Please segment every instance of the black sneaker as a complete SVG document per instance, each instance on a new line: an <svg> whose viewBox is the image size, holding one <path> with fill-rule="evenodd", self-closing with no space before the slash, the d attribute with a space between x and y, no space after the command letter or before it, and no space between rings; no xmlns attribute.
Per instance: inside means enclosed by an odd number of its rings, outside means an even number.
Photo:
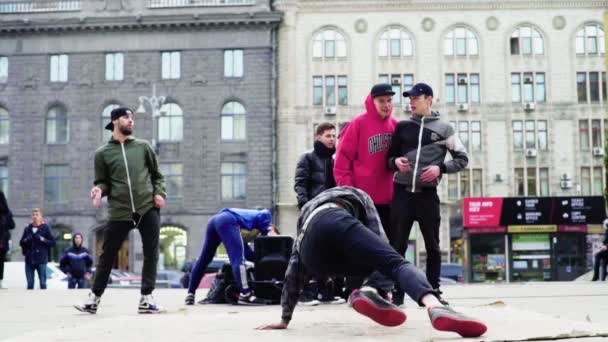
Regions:
<svg viewBox="0 0 608 342"><path fill-rule="evenodd" d="M482 322L460 313L449 307L444 307L438 306L436 307L428 308L427 311L433 327L437 330L455 332L464 337L478 337L484 334L487 330L487 326Z"/></svg>
<svg viewBox="0 0 608 342"><path fill-rule="evenodd" d="M191 293L188 293L186 298L185 301L185 305L194 305L195 301L195 294Z"/></svg>
<svg viewBox="0 0 608 342"><path fill-rule="evenodd" d="M404 305L404 296L405 296L404 292L399 290L396 290L394 291L393 292L392 298L392 302L395 306L399 306L397 307Z"/></svg>
<svg viewBox="0 0 608 342"><path fill-rule="evenodd" d="M404 312L389 302L385 300L372 288L364 287L364 289L358 290L354 290L349 297L348 303L359 313L370 318L371 319L382 325L392 327L400 325L405 322L406 318L407 318Z"/></svg>
<svg viewBox="0 0 608 342"><path fill-rule="evenodd" d="M300 295L298 299L298 303L299 305L310 306L316 306L320 304L320 301L316 299L305 291L300 294Z"/></svg>
<svg viewBox="0 0 608 342"><path fill-rule="evenodd" d="M82 304L74 305L75 308L81 312L84 312L92 314L96 314L97 309L101 298L90 292L86 300Z"/></svg>
<svg viewBox="0 0 608 342"><path fill-rule="evenodd" d="M445 306L449 306L449 303L444 299L442 297L443 292L438 288L434 290L437 296L437 298L441 304Z"/></svg>
<svg viewBox="0 0 608 342"><path fill-rule="evenodd" d="M266 304L264 301L250 293L246 295L240 294L238 299L237 304L242 305L257 306Z"/></svg>

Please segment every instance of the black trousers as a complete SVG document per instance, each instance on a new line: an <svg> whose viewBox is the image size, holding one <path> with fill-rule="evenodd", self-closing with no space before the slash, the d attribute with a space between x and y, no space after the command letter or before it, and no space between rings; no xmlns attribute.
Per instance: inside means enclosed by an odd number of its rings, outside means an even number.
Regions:
<svg viewBox="0 0 608 342"><path fill-rule="evenodd" d="M160 212L156 207L148 211L141 219L138 229L142 238L144 260L142 274L141 295L149 295L154 290L156 279L159 254ZM132 221L110 221L105 228L104 237L103 250L98 262L92 291L96 296L101 296L105 290L109 276L118 252L123 242L134 227Z"/></svg>
<svg viewBox="0 0 608 342"><path fill-rule="evenodd" d="M426 275L428 280L434 289L438 289L441 266L441 253L439 245L439 231L441 219L440 214L440 201L435 188L426 188L421 192L417 192L413 193L406 190L405 186L395 183L393 199L391 207L391 229L387 231L390 243L400 255L404 256L408 247L409 237L414 220L418 222L424 239L427 254Z"/></svg>
<svg viewBox="0 0 608 342"><path fill-rule="evenodd" d="M378 272L383 276L395 282L397 288L406 293L414 300L420 303L423 296L434 292L424 275L415 266L408 262L400 255L387 242L371 231L344 209L332 208L321 211L312 218L301 243L300 250L301 261L312 274L325 275L337 275L366 277Z"/></svg>
<svg viewBox="0 0 608 342"><path fill-rule="evenodd" d="M2 248L0 248L0 280L3 280L4 270L4 263L6 258L7 250Z"/></svg>
<svg viewBox="0 0 608 342"><path fill-rule="evenodd" d="M603 281L607 278L608 268L608 250L602 250L604 251L597 252L594 257L594 268L593 279L596 280L600 278L600 265L603 261L603 265L602 268L603 272L601 276L601 280Z"/></svg>

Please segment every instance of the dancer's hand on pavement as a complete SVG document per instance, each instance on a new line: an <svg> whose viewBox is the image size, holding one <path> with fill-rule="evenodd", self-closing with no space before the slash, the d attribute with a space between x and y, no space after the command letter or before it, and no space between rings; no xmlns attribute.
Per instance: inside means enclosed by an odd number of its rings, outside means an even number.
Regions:
<svg viewBox="0 0 608 342"><path fill-rule="evenodd" d="M440 171L439 166L435 165L431 165L423 169L423 172L420 177L420 180L426 183L429 183L433 181L440 175Z"/></svg>
<svg viewBox="0 0 608 342"><path fill-rule="evenodd" d="M101 205L101 199L102 191L99 187L95 186L91 189L91 195L92 203L94 208L99 208Z"/></svg>
<svg viewBox="0 0 608 342"><path fill-rule="evenodd" d="M398 157L400 158L395 159L395 164L397 168L400 172L409 172L411 169L411 167L407 158L403 157Z"/></svg>
<svg viewBox="0 0 608 342"><path fill-rule="evenodd" d="M160 209L164 208L166 203L164 197L160 195L155 195L154 198L155 207Z"/></svg>
<svg viewBox="0 0 608 342"><path fill-rule="evenodd" d="M278 323L266 324L256 327L256 330L280 330L287 329L288 324L283 322Z"/></svg>

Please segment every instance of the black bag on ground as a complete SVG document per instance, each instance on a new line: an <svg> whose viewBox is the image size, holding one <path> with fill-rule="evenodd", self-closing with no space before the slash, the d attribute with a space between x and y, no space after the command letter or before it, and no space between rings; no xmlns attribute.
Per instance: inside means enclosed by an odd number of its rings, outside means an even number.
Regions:
<svg viewBox="0 0 608 342"><path fill-rule="evenodd" d="M259 236L254 241L254 263L255 265L253 274L255 279L250 282L255 296L261 299L266 300L268 304L279 304L286 271L291 254L293 243L293 239L288 236Z"/></svg>
<svg viewBox="0 0 608 342"><path fill-rule="evenodd" d="M233 292L229 289L236 287L236 283L232 274L232 269L231 264L225 263L212 281L211 286L206 296L203 300L199 301L199 304L221 304L230 303L227 301L227 297L228 292ZM237 288L237 300L238 298L238 286Z"/></svg>

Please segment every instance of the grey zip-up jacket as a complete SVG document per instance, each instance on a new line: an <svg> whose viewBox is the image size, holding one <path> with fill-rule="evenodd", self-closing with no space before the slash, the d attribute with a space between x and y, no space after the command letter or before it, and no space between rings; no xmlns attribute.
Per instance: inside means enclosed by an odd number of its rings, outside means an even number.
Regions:
<svg viewBox="0 0 608 342"><path fill-rule="evenodd" d="M420 176L427 166L438 165L442 174L455 173L465 169L468 163L468 157L464 146L450 124L440 120L439 112L434 112L429 116L412 115L410 119L399 122L393 135L388 155L388 167L396 171L395 159L402 157L407 157L412 170L404 173L397 171L394 177L395 183L402 184L414 191L430 187L435 187L439 184L441 176L429 183L420 181ZM453 159L446 161L445 158L448 151Z"/></svg>

